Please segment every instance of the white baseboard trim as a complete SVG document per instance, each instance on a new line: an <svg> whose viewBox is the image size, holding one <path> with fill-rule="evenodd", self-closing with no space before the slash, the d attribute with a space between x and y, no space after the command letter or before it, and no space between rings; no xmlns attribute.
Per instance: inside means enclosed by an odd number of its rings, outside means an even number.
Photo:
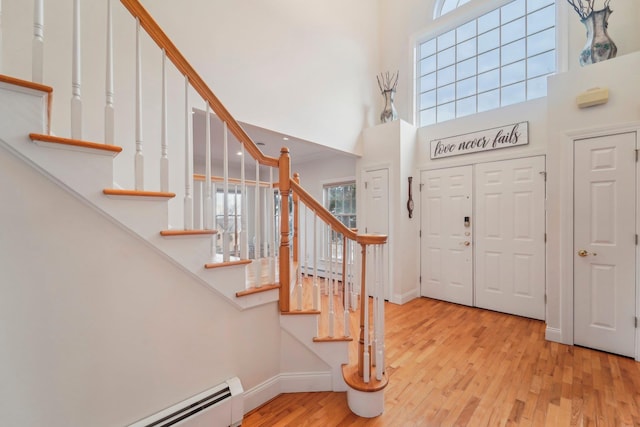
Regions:
<svg viewBox="0 0 640 427"><path fill-rule="evenodd" d="M279 375L280 379L280 389L281 393L309 392L332 391L332 373L329 371L325 372L290 373L283 373Z"/></svg>
<svg viewBox="0 0 640 427"><path fill-rule="evenodd" d="M275 376L248 390L243 393L244 409L245 414L257 408L283 393L307 392L332 391L332 375L329 370L328 372L319 372L283 373Z"/></svg>
<svg viewBox="0 0 640 427"><path fill-rule="evenodd" d="M403 294L397 295L396 293L391 301L392 302L396 304L402 305L412 300L420 297L418 288L417 288Z"/></svg>
<svg viewBox="0 0 640 427"><path fill-rule="evenodd" d="M560 329L547 326L545 332L545 339L548 341L563 343L563 339L562 332Z"/></svg>

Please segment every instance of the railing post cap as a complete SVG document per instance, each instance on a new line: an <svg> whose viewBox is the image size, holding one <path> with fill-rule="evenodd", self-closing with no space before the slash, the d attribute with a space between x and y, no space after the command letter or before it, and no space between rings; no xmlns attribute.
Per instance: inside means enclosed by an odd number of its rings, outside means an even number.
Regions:
<svg viewBox="0 0 640 427"><path fill-rule="evenodd" d="M289 154L289 148L284 146L281 149L281 154Z"/></svg>
<svg viewBox="0 0 640 427"><path fill-rule="evenodd" d="M375 234L357 234L356 241L361 244L367 245L371 245L384 244L387 242L387 235Z"/></svg>

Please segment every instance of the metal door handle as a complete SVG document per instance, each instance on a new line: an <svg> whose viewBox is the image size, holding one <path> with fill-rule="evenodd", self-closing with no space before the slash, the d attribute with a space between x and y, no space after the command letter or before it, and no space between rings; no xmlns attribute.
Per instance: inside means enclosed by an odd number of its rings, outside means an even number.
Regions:
<svg viewBox="0 0 640 427"><path fill-rule="evenodd" d="M462 245L466 246L470 246L470 242L468 241L466 241L462 243L464 244Z"/></svg>

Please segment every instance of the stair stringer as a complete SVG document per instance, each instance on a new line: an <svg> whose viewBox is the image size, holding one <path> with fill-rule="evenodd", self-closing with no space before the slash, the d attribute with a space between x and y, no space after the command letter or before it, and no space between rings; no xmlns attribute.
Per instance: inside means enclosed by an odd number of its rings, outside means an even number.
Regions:
<svg viewBox="0 0 640 427"><path fill-rule="evenodd" d="M67 149L51 144L35 144L29 137L29 132L47 133L47 114L48 94L40 91L6 83L0 83L0 143L16 156L85 203L131 233L145 241L152 248L170 259L173 263L203 284L223 296L240 310L277 301L279 291L273 290L239 298L234 294L244 289L246 281L246 266L233 266L212 270L205 269L203 265L213 259L211 236L196 236L184 238L167 238L160 236L159 232L168 226L168 205L165 199L125 200L105 196L102 191L113 186L113 156L71 148Z"/></svg>
<svg viewBox="0 0 640 427"><path fill-rule="evenodd" d="M312 337L316 335L317 331L317 317L320 315L306 314L294 314L290 315L280 315L280 326L293 337L308 348L315 354L331 367L333 392L339 392L346 391L347 387L342 375L342 365L349 363L349 341L313 342Z"/></svg>

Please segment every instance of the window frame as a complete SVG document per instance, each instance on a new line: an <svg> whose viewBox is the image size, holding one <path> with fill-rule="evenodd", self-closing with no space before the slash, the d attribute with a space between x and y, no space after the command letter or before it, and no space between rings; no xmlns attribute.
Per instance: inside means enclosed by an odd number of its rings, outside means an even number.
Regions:
<svg viewBox="0 0 640 427"><path fill-rule="evenodd" d="M420 44L443 35L451 31L455 32L458 28L491 12L497 10L515 0L472 0L430 22L429 30L414 34L410 41L411 47L410 64L413 76L411 96L412 100L411 104L413 121L417 127L421 127L440 124L446 121L437 121L427 124L420 123L421 114L419 98L420 78ZM555 30L555 48L545 52L554 51L555 70L548 74L539 75L535 77L547 76L564 71L568 68L566 54L568 50L568 43L567 26L560 25L567 16L566 2L555 0L555 22L553 26ZM502 105L498 99L498 106L490 109L479 110L477 100L475 111L465 116L458 117L454 109L452 120L472 116L481 112L489 111L511 105L529 102L546 97L529 98L525 91L524 100L514 103ZM434 15L437 8L444 4L444 0L437 0L434 6ZM500 82L498 88L499 93L501 87L510 86ZM525 86L530 79L525 75L523 82ZM474 96L478 96L477 81ZM528 57L526 53L523 59L526 63ZM454 97L453 104L460 100ZM502 63L497 67L498 71L502 68ZM477 69L474 75L477 79L478 74ZM456 41L453 46L455 49L458 45ZM496 49L501 49L503 45L499 45ZM502 28L502 21L497 28ZM458 63L454 59L453 66ZM454 80L454 85L457 81L457 76ZM478 37L477 31L474 37ZM524 38L530 36L525 34ZM478 56L477 52L473 57ZM434 90L438 90L437 85ZM525 11L525 20L527 15Z"/></svg>
<svg viewBox="0 0 640 427"><path fill-rule="evenodd" d="M355 178L350 178L327 182L322 184L323 206L330 212L348 228L355 228L357 225L357 184ZM350 213L333 213L330 208L330 188L345 187L347 186L353 186L353 194ZM337 238L338 233L332 230L329 234L322 239L328 238L331 242L324 242L321 253L324 260L329 260L329 254L329 244L331 248L331 259L336 262L342 262L342 252L343 239ZM343 221L341 217L346 217L353 218L353 223ZM342 200L344 203L344 196Z"/></svg>

